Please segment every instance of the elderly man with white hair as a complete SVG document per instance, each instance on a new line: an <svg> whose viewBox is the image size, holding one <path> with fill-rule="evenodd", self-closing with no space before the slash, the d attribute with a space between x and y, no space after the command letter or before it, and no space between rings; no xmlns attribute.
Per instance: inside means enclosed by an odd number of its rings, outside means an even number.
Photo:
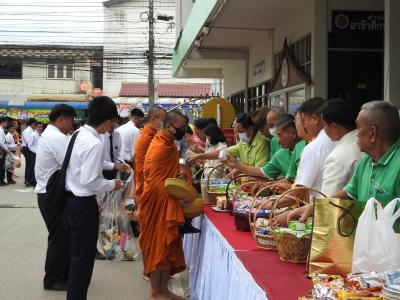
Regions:
<svg viewBox="0 0 400 300"><path fill-rule="evenodd" d="M336 198L351 198L355 200L365 202L374 197L384 206L393 199L400 197L400 119L397 107L391 103L383 101L372 101L363 105L357 119L357 137L360 150L366 154L360 161L352 177L349 182L344 188L333 195ZM312 205L307 205L296 210L288 215L288 220L300 217L300 221L306 220L312 213ZM399 219L398 218L395 227L400 233Z"/></svg>

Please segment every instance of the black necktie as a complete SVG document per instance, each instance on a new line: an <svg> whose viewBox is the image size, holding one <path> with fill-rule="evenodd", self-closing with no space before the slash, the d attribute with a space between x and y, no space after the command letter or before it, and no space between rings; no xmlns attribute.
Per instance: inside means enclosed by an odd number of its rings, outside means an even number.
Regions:
<svg viewBox="0 0 400 300"><path fill-rule="evenodd" d="M114 162L113 146L113 142L112 135L111 133L109 137L110 143L110 154L111 162Z"/></svg>

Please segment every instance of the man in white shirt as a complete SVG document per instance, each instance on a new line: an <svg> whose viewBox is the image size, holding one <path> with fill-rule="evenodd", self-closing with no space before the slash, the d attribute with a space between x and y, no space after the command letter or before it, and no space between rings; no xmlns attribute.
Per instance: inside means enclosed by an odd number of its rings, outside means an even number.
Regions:
<svg viewBox="0 0 400 300"><path fill-rule="evenodd" d="M315 97L304 102L300 107L298 111L301 112L304 126L308 136L313 140L304 147L302 152L294 184L297 186L302 186L321 191L323 179L324 165L326 159L333 150L336 144L325 134L324 126L319 109L324 105L325 101L319 97ZM285 207L290 206L293 202L293 200L287 197L279 202L279 207ZM303 191L298 191L297 196L302 199L306 198L307 193ZM285 224L287 214L282 214L280 221L281 225ZM310 201L313 200L314 193L310 193Z"/></svg>
<svg viewBox="0 0 400 300"><path fill-rule="evenodd" d="M300 108L305 128L309 136L314 139L303 149L295 181L295 185L309 187L320 191L322 187L324 166L325 160L333 150L336 144L327 136L324 129L324 125L319 110L325 102L322 98L317 97L308 100L303 103Z"/></svg>
<svg viewBox="0 0 400 300"><path fill-rule="evenodd" d="M110 131L118 115L116 105L110 97L100 96L89 102L88 111L88 124L80 128L74 144L66 174L66 186L67 194L63 212L67 228L70 234L71 248L71 261L67 294L67 300L82 300L86 299L94 265L99 225L99 211L96 196L98 194L120 189L122 185L121 180L107 180L102 176L103 164L103 155L104 147L100 135Z"/></svg>
<svg viewBox="0 0 400 300"><path fill-rule="evenodd" d="M351 105L346 101L338 99L334 99L329 101L321 107L320 111L324 124L324 128L327 134L332 141L337 141L337 145L325 161L323 177L322 192L330 197L339 190L342 190L350 180L354 173L356 166L361 158L362 154L357 143L356 121L357 115Z"/></svg>
<svg viewBox="0 0 400 300"><path fill-rule="evenodd" d="M53 107L49 115L50 123L42 134L37 147L35 170L35 176L37 180L35 191L37 195L39 208L48 230L48 239L45 266L45 274L43 284L45 290L66 290L68 281L70 261L70 242L68 233L65 228L61 213L50 206L47 198L46 189L47 183L51 175L62 166L69 141L68 135L73 128L74 118L76 114L74 110L71 106L65 104L61 104Z"/></svg>
<svg viewBox="0 0 400 300"><path fill-rule="evenodd" d="M141 119L143 118L144 114L140 109L135 108L131 111L130 120L125 124L117 128L116 131L118 131L121 137L122 145L121 152L121 156L124 161L133 167L134 147L135 142L139 135L139 131L138 127Z"/></svg>
<svg viewBox="0 0 400 300"><path fill-rule="evenodd" d="M122 142L120 135L120 133L113 128L112 131L101 135L101 139L103 143L104 147L103 175L107 179L111 180L116 178L117 172L121 172L126 171L130 168L127 164L125 164L121 156L121 152ZM114 128L116 125L116 121L115 123Z"/></svg>
<svg viewBox="0 0 400 300"><path fill-rule="evenodd" d="M37 122L37 120L33 118L29 118L27 122L27 126L23 132L22 133L22 152L25 158L25 184L27 187L32 186L34 186L34 173L33 156L32 152L29 148L28 144L30 140L32 134L36 128Z"/></svg>
<svg viewBox="0 0 400 300"><path fill-rule="evenodd" d="M6 145L6 138L5 129L7 126L8 122L8 118L6 117L0 117L0 186L6 186L7 184L5 181L5 172L6 172L5 168L5 164L6 158L9 152L9 151Z"/></svg>
<svg viewBox="0 0 400 300"><path fill-rule="evenodd" d="M16 184L16 181L13 180L13 175L15 164L15 159L14 157L18 146L14 139L15 126L9 122L8 126L6 127L7 133L5 138L5 142L9 153L6 158L7 163L8 167L6 168L7 178L7 183L10 184Z"/></svg>
<svg viewBox="0 0 400 300"><path fill-rule="evenodd" d="M42 131L43 133L44 124L40 122L38 122L36 126L36 128L31 134L27 144L29 149L31 152L31 166L33 169L33 174L29 176L31 177L30 181L32 186L35 187L36 185L36 180L34 171L35 167L37 149L39 140L41 137Z"/></svg>

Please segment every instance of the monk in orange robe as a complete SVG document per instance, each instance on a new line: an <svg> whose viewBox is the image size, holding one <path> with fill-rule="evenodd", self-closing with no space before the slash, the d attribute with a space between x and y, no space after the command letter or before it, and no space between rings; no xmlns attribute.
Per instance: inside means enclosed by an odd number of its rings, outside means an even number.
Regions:
<svg viewBox="0 0 400 300"><path fill-rule="evenodd" d="M168 280L171 275L185 270L185 265L182 242L179 232L179 226L185 222L183 208L191 203L186 199L178 200L170 196L166 191L164 184L167 178L185 178L184 172L180 171L179 164L179 154L174 142L183 138L187 124L185 117L179 112L173 111L167 113L162 130L155 135L148 149L144 164L144 182L143 193L140 199L141 210L138 217L140 224L140 233L139 242L143 253L145 269L145 275L150 277L152 292L152 299L185 299L172 293L168 289Z"/></svg>
<svg viewBox="0 0 400 300"><path fill-rule="evenodd" d="M137 209L136 213L138 217L141 215L140 210L141 212L140 200L143 192L144 178L143 172L145 156L150 145L151 141L157 132L161 128L167 112L162 108L158 106L152 106L147 113L148 121L144 127L140 130L140 134L135 143L135 148L134 163L135 167L134 178L134 192ZM143 279L150 280L145 275ZM143 265L145 262L143 259Z"/></svg>
<svg viewBox="0 0 400 300"><path fill-rule="evenodd" d="M147 113L148 117L148 121L144 127L140 130L140 134L135 143L135 153L134 158L135 172L134 176L135 190L135 197L137 204L140 202L140 197L142 196L143 190L144 179L143 174L144 163L145 157L151 141L157 132L161 128L167 112L162 108L158 106L152 106Z"/></svg>

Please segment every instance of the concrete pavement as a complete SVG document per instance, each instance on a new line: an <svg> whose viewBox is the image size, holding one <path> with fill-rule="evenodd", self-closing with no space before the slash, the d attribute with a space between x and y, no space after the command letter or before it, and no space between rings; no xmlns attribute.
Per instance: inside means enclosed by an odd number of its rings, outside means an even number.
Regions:
<svg viewBox="0 0 400 300"><path fill-rule="evenodd" d="M43 290L42 284L47 234L47 230L38 208L36 199L32 188L26 188L23 184L22 168L16 171L18 176L16 185L10 185L6 187L0 187L0 300L57 300L65 299L65 292L51 292ZM88 299L99 300L107 299L130 300L140 300L149 299L149 283L143 280L141 275L143 270L141 258L133 262L96 261L91 284L89 288ZM187 281L186 274L181 274L171 280L172 288L176 294L185 295Z"/></svg>

